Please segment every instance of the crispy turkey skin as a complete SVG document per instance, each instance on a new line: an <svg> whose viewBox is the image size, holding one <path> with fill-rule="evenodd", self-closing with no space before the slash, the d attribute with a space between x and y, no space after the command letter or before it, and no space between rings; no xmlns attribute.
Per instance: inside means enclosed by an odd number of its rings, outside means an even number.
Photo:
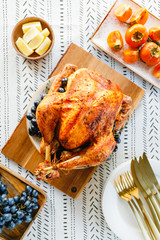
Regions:
<svg viewBox="0 0 160 240"><path fill-rule="evenodd" d="M55 169L63 169L68 170L88 166L95 166L100 164L108 158L116 146L116 142L113 133L113 127L115 120L116 122L115 130L118 130L122 128L132 107L132 99L128 96L124 95L121 89L114 83L109 80L105 79L99 74L86 68L77 69L78 67L71 64L67 64L62 71L58 74L53 82L49 91L45 98L39 103L36 113L36 117L37 123L43 137L42 141L41 150L42 156L45 151L45 146L50 144L52 153L57 151L59 146L61 146L65 149L61 155L60 162L56 164ZM61 85L61 79L66 76L68 79L64 94L57 91Z"/></svg>

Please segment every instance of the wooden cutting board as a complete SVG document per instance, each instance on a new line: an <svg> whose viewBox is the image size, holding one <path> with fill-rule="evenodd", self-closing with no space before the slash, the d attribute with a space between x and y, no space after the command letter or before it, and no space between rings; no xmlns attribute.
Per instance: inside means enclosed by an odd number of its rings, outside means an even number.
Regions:
<svg viewBox="0 0 160 240"><path fill-rule="evenodd" d="M80 68L84 67L91 69L100 73L104 77L109 79L114 82L118 84L125 94L131 96L133 103L133 108L132 113L143 96L145 91L120 74L110 67L81 48L76 45L72 43L69 47L66 52L60 60L55 68L51 74L50 77L55 75L59 73L67 63L71 63L76 65ZM40 162L44 161L43 160L40 154L33 145L30 140L27 132L26 125L26 120L24 115L20 122L10 138L2 149L2 153L7 157L33 173ZM75 199L77 198L93 174L97 167L94 167L81 170L71 170L67 175L61 172L61 177L56 180L48 182L71 197Z"/></svg>

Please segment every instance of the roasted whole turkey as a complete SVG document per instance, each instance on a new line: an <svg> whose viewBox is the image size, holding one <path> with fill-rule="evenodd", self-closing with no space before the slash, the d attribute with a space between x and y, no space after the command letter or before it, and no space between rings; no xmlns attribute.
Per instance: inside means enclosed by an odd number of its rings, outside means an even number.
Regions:
<svg viewBox="0 0 160 240"><path fill-rule="evenodd" d="M76 66L68 63L64 68L55 78L48 93L38 106L36 113L36 117L37 123L42 135L42 140L40 148L40 152L45 157L45 161L39 164L38 168L35 172L38 179L44 180L57 178L59 175L59 170L69 170L92 166L96 166L107 160L115 148L117 144L114 137L114 132L121 129L125 123L132 107L132 101L131 97L125 95L119 87L114 83L104 78L99 74L86 68L79 68ZM63 93L59 91L64 77L68 80ZM53 159L50 158L52 154Z"/></svg>

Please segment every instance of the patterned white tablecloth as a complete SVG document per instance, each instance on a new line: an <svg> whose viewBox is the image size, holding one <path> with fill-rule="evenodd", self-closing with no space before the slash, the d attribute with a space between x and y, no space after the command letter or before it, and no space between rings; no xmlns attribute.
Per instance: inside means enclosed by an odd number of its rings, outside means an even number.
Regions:
<svg viewBox="0 0 160 240"><path fill-rule="evenodd" d="M111 160L99 166L97 170L79 197L76 201L72 199L48 184L38 181L32 174L6 158L1 153L0 162L2 163L43 189L47 195L47 202L44 208L29 230L24 239L27 240L54 240L72 239L70 240L108 239L112 240L118 239L110 229L104 219L101 206L102 191L104 183L114 168L121 163L141 154L145 151L149 158L160 160L159 150L160 144L160 90L151 85L103 52L92 45L89 39L95 29L104 17L115 0L27 0L0 0L0 86L0 143L1 149L10 136L26 110L31 97L40 84L45 81L71 42L75 43L94 55L144 89L146 93L136 110L133 114L124 130L121 138L122 142L119 146L118 152L113 154ZM15 52L12 46L11 39L11 33L14 26L20 19L34 15L38 16L48 21L51 25L55 33L55 44L51 54L42 60L33 62L25 60ZM139 0L138 3L146 7L147 9L158 17L160 17L160 0Z"/></svg>

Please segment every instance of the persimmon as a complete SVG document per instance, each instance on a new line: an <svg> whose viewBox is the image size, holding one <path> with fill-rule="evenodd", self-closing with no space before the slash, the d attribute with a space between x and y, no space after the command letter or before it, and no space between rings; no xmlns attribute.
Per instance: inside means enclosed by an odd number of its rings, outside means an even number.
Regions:
<svg viewBox="0 0 160 240"><path fill-rule="evenodd" d="M114 50L118 50L122 49L123 45L123 39L121 33L118 31L114 31L112 32L108 35L107 42L110 48Z"/></svg>
<svg viewBox="0 0 160 240"><path fill-rule="evenodd" d="M146 42L148 38L148 34L147 30L145 26L141 24L136 24L132 26L128 29L127 30L125 35L125 39L128 45L134 48L141 46L142 44Z"/></svg>
<svg viewBox="0 0 160 240"><path fill-rule="evenodd" d="M153 71L153 76L159 79L160 81L160 63L157 65L156 65Z"/></svg>
<svg viewBox="0 0 160 240"><path fill-rule="evenodd" d="M125 62L130 63L136 63L134 62L138 61L139 57L139 50L137 49L125 49L123 52L123 58Z"/></svg>
<svg viewBox="0 0 160 240"><path fill-rule="evenodd" d="M133 14L130 20L130 24L132 25L137 24L145 24L148 18L148 12L146 8L140 7L142 8L137 9Z"/></svg>
<svg viewBox="0 0 160 240"><path fill-rule="evenodd" d="M130 5L128 4L123 4L119 5L115 10L114 13L118 20L122 22L126 22L131 16L132 14L132 10Z"/></svg>
<svg viewBox="0 0 160 240"><path fill-rule="evenodd" d="M160 48L156 43L152 42L149 42L145 44L140 51L140 58L147 64L153 66L159 63L160 61Z"/></svg>
<svg viewBox="0 0 160 240"><path fill-rule="evenodd" d="M160 26L153 26L155 27L151 27L149 30L149 37L154 41L159 41L160 39Z"/></svg>

